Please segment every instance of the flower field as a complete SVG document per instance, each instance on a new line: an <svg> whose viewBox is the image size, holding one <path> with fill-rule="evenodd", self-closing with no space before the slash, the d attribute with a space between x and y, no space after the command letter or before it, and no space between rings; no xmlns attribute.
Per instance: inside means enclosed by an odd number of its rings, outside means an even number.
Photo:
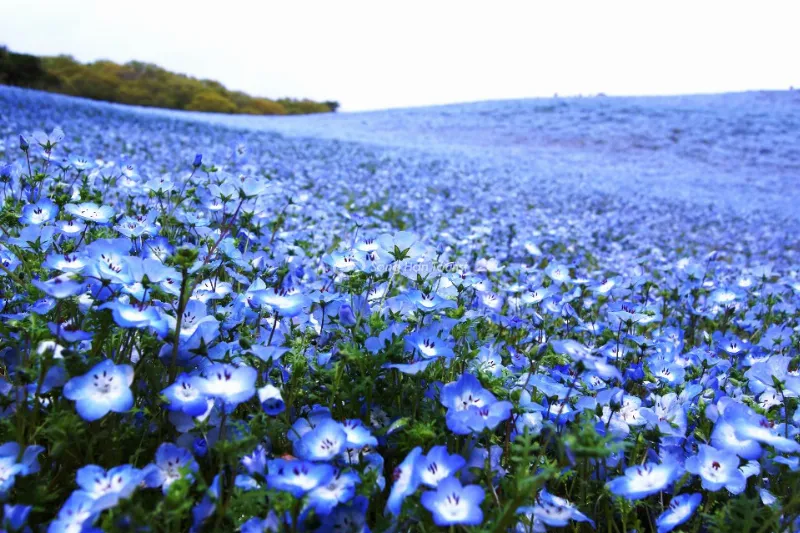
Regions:
<svg viewBox="0 0 800 533"><path fill-rule="evenodd" d="M3 531L143 531L498 532L589 531L779 532L800 530L800 176L800 98L793 92L654 99L551 99L307 117L255 118L144 110L0 86L0 491Z"/></svg>

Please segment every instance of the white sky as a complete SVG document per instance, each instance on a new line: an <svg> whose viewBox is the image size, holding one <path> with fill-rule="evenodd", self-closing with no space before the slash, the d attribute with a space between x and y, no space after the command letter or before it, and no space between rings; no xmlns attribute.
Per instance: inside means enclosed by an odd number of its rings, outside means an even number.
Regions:
<svg viewBox="0 0 800 533"><path fill-rule="evenodd" d="M698 0L578 1L559 0L516 2L497 0L310 1L170 0L0 0L0 41L13 50L44 55L68 53L83 61L105 58L120 62L136 59L156 63L171 70L220 81L228 87L267 97L287 96L339 100L346 111L494 99L576 94L665 94L787 88L800 85L800 1L755 0L751 2Z"/></svg>

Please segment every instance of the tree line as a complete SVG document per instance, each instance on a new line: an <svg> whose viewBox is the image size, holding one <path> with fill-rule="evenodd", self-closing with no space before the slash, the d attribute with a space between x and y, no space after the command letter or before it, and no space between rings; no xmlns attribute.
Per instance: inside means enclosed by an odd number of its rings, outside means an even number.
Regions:
<svg viewBox="0 0 800 533"><path fill-rule="evenodd" d="M241 91L231 91L217 81L197 78L172 72L153 64L137 61L120 64L105 60L84 64L67 55L44 57L13 52L4 47L0 47L0 84L11 85L76 96L97 100L143 106L193 111L261 115L286 115L335 112L340 104L334 101L318 102L307 99L284 98L275 100L251 96Z"/></svg>

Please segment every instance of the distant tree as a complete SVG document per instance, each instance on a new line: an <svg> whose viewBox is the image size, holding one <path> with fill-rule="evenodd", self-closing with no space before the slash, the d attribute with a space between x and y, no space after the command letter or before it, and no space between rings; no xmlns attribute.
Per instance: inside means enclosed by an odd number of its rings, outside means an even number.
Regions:
<svg viewBox="0 0 800 533"><path fill-rule="evenodd" d="M42 61L38 57L27 54L19 54L8 51L5 47L0 48L0 83L25 87L41 89L45 89L49 86L58 87L58 79L54 76L49 75L42 65Z"/></svg>
<svg viewBox="0 0 800 533"><path fill-rule="evenodd" d="M154 64L137 61L132 61L121 65L108 60L101 60L88 64L82 64L70 56L41 57L14 53L0 46L0 83L40 89L94 99L144 106L214 112L271 115L318 113L335 111L339 106L338 102L329 101L324 103L303 99L284 98L277 102L269 99L253 97L241 91L231 91L215 80L193 78L184 74L170 72Z"/></svg>
<svg viewBox="0 0 800 533"><path fill-rule="evenodd" d="M233 102L221 95L210 90L207 90L196 95L185 109L192 111L199 111L225 113L232 113L236 112L237 108Z"/></svg>
<svg viewBox="0 0 800 533"><path fill-rule="evenodd" d="M324 104L329 108L331 112L336 112L340 106L339 102L335 101L325 101Z"/></svg>

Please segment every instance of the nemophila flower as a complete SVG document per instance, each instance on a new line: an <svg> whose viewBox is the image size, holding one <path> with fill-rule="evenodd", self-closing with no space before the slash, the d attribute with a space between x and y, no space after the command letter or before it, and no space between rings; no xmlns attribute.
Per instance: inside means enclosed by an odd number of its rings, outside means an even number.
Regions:
<svg viewBox="0 0 800 533"><path fill-rule="evenodd" d="M686 471L701 476L703 488L712 491L717 491L724 487L733 494L739 494L745 489L746 480L739 468L739 459L736 455L729 452L721 451L707 445L700 444L698 455L688 458L685 463Z"/></svg>
<svg viewBox="0 0 800 533"><path fill-rule="evenodd" d="M270 384L258 389L258 398L265 413L271 416L276 416L285 410L285 404L279 389L273 385Z"/></svg>
<svg viewBox="0 0 800 533"><path fill-rule="evenodd" d="M270 510L266 518L262 519L255 517L251 518L241 525L240 533L277 533L281 531L281 522L272 510Z"/></svg>
<svg viewBox="0 0 800 533"><path fill-rule="evenodd" d="M398 260L405 258L410 259L414 259L423 255L425 251L425 247L412 232L404 231L399 231L393 234L386 233L381 235L376 239L381 248L390 254Z"/></svg>
<svg viewBox="0 0 800 533"><path fill-rule="evenodd" d="M72 297L77 295L83 291L84 284L78 281L74 281L75 276L71 273L66 273L46 281L33 280L32 284L47 295L57 299L62 299Z"/></svg>
<svg viewBox="0 0 800 533"><path fill-rule="evenodd" d="M239 189L240 197L245 198L255 198L262 194L267 190L268 185L269 184L262 179L252 177L248 177L242 180L239 180Z"/></svg>
<svg viewBox="0 0 800 533"><path fill-rule="evenodd" d="M353 496L355 492L356 485L360 483L360 477L354 472L337 472L328 482L310 491L307 498L307 508L312 509L320 516L324 516L330 513L338 504L348 502Z"/></svg>
<svg viewBox="0 0 800 533"><path fill-rule="evenodd" d="M754 440L771 447L783 453L796 453L800 452L800 444L782 434L776 426L764 416L757 415L747 418L740 418L734 422L736 439L743 440Z"/></svg>
<svg viewBox="0 0 800 533"><path fill-rule="evenodd" d="M421 497L421 504L432 513L434 523L440 527L455 525L480 525L483 521L483 513L480 506L485 497L485 492L480 486L474 485L462 486L461 482L455 477L448 477L439 483L436 491L424 492Z"/></svg>
<svg viewBox="0 0 800 533"><path fill-rule="evenodd" d="M373 447L378 445L378 441L371 433L368 427L363 424L361 420L357 419L347 419L340 424L345 432L347 438L346 447L352 450L359 450L369 446Z"/></svg>
<svg viewBox="0 0 800 533"><path fill-rule="evenodd" d="M325 463L314 463L310 461L275 459L268 465L268 474L266 478L269 488L288 492L296 498L300 498L310 491L331 481L336 473L334 467Z"/></svg>
<svg viewBox="0 0 800 533"><path fill-rule="evenodd" d="M627 467L623 476L614 479L607 483L607 487L613 494L625 497L631 500L638 500L665 490L682 474L681 469L677 463L668 461L660 464L649 462L643 465Z"/></svg>
<svg viewBox="0 0 800 533"><path fill-rule="evenodd" d="M95 500L94 510L103 510L116 506L119 500L130 497L143 480L144 472L130 465L123 465L106 470L96 465L88 465L79 469L76 474L76 482L87 495Z"/></svg>
<svg viewBox="0 0 800 533"><path fill-rule="evenodd" d="M143 471L143 480L147 487L152 488L161 488L165 495L168 491L170 486L176 481L185 476L182 470L187 470L193 472L199 468L191 453L184 448L178 447L171 443L164 443L159 446L156 452L154 464L148 465ZM188 474L188 479L192 480L191 474Z"/></svg>
<svg viewBox="0 0 800 533"><path fill-rule="evenodd" d="M7 249L1 246L0 247L0 262L8 271L14 272L21 263L17 257L11 252ZM4 270L0 270L0 277L7 276L6 272Z"/></svg>
<svg viewBox="0 0 800 533"><path fill-rule="evenodd" d="M193 297L201 302L206 303L210 300L220 300L232 292L232 284L228 282L224 282L217 280L206 279L197 285Z"/></svg>
<svg viewBox="0 0 800 533"><path fill-rule="evenodd" d="M152 192L158 195L163 195L172 191L175 187L175 183L170 174L166 173L161 175L160 177L156 177L146 181L143 185L144 191Z"/></svg>
<svg viewBox="0 0 800 533"><path fill-rule="evenodd" d="M154 235L158 233L160 227L155 221L157 214L154 210L146 215L127 216L121 219L114 228L119 233L129 238L133 239L141 237L144 235Z"/></svg>
<svg viewBox="0 0 800 533"><path fill-rule="evenodd" d="M161 314L153 307L144 307L125 304L118 301L113 301L100 305L98 309L107 309L111 311L115 322L118 326L128 329L138 329L151 328L157 332L161 337L165 337L169 331L167 323Z"/></svg>
<svg viewBox="0 0 800 533"><path fill-rule="evenodd" d="M663 435L685 436L687 428L687 420L686 413L679 401L676 393L670 393L656 398L652 408L649 407L641 408L640 412L646 421L649 428L657 427Z"/></svg>
<svg viewBox="0 0 800 533"><path fill-rule="evenodd" d="M14 532L23 530L28 519L29 514L33 507L29 505L13 505L5 504L3 511L3 519L2 523L4 528L8 531Z"/></svg>
<svg viewBox="0 0 800 533"><path fill-rule="evenodd" d="M207 312L207 305L197 300L189 300L183 312L179 333L181 340L187 341L193 337L198 332L207 332L210 330L217 330L219 323L215 317ZM170 315L165 315L164 319L168 322L169 330L174 331L177 326L177 318Z"/></svg>
<svg viewBox="0 0 800 533"><path fill-rule="evenodd" d="M44 130L35 130L30 136L30 138L41 146L45 150L49 151L65 138L64 130L57 126L52 129L51 134L47 134Z"/></svg>
<svg viewBox="0 0 800 533"><path fill-rule="evenodd" d="M304 434L300 439L295 441L293 447L294 453L298 458L314 461L330 461L342 452L345 448L347 441L347 435L342 426L342 425L332 419L327 419L319 422L314 429Z"/></svg>
<svg viewBox="0 0 800 533"><path fill-rule="evenodd" d="M476 302L479 307L487 309L493 312L499 312L503 306L503 298L497 294L491 291L479 291L477 294L477 298Z"/></svg>
<svg viewBox="0 0 800 533"><path fill-rule="evenodd" d="M446 416L447 427L456 434L466 434L470 432L474 432L478 433L486 429L492 430L501 422L506 420L510 417L512 406L511 402L505 401L496 401L490 404L479 407L469 407L465 410L461 411L453 410L448 412Z"/></svg>
<svg viewBox="0 0 800 533"><path fill-rule="evenodd" d="M59 208L54 202L47 198L43 198L35 203L23 206L20 218L20 223L27 225L31 224L36 225L45 224L55 219L59 212Z"/></svg>
<svg viewBox="0 0 800 533"><path fill-rule="evenodd" d="M18 475L23 475L26 469L24 464L18 463L16 455L12 456L8 455L0 456L0 498L4 498L8 491L14 486L16 477Z"/></svg>
<svg viewBox="0 0 800 533"><path fill-rule="evenodd" d="M208 407L208 395L205 394L205 380L199 376L192 376L182 373L177 377L176 382L164 389L161 393L168 400L167 408L171 411L179 411L193 417L201 415L207 411Z"/></svg>
<svg viewBox="0 0 800 533"><path fill-rule="evenodd" d="M517 509L517 514L531 514L539 521L545 525L553 527L564 527L568 525L570 521L583 522L587 522L594 528L594 522L576 508L572 503L565 499L551 494L546 489L542 489L536 500L536 505L529 507L522 507Z"/></svg>
<svg viewBox="0 0 800 533"><path fill-rule="evenodd" d="M400 514L403 501L408 496L415 492L420 482L418 472L417 462L422 454L422 447L416 447L409 452L405 458L393 471L393 481L387 501L386 506L387 511L396 516Z"/></svg>
<svg viewBox="0 0 800 533"><path fill-rule="evenodd" d="M220 363L214 363L202 371L204 382L201 387L208 396L222 400L226 406L226 410L233 410L239 404L248 400L256 394L255 383L257 376L257 372L254 368L244 365L237 366Z"/></svg>
<svg viewBox="0 0 800 533"><path fill-rule="evenodd" d="M133 281L129 264L126 260L131 246L129 239L98 239L87 246L86 251L90 260L83 274L113 283L129 284Z"/></svg>
<svg viewBox="0 0 800 533"><path fill-rule="evenodd" d="M737 427L748 423L754 415L748 407L738 402L731 400L727 402L719 401L719 408L721 412L715 423L711 436L711 443L715 448L731 452L746 460L758 459L762 453L761 445L757 440L737 437Z"/></svg>
<svg viewBox="0 0 800 533"><path fill-rule="evenodd" d="M673 498L670 502L668 509L656 519L657 533L668 533L677 527L685 523L694 513L699 506L702 500L702 495L697 492L692 494L682 494Z"/></svg>
<svg viewBox="0 0 800 533"><path fill-rule="evenodd" d="M25 250L38 251L47 252L52 245L56 229L52 226L46 225L29 225L19 231L19 236L8 238L8 243L19 247Z"/></svg>
<svg viewBox="0 0 800 533"><path fill-rule="evenodd" d="M86 202L79 204L65 204L64 211L82 220L99 224L107 224L115 214L114 209L107 205L100 206L90 202Z"/></svg>
<svg viewBox="0 0 800 533"><path fill-rule="evenodd" d="M70 155L69 160L70 166L77 171L84 171L89 170L95 166L94 162L90 158L82 156L76 155Z"/></svg>
<svg viewBox="0 0 800 533"><path fill-rule="evenodd" d="M570 282L571 278L570 277L569 268L561 264L555 263L551 263L545 268L545 272L550 279L557 283L561 284Z"/></svg>
<svg viewBox="0 0 800 533"><path fill-rule="evenodd" d="M460 411L466 410L470 407L474 407L479 408L494 403L496 399L493 394L483 388L477 378L473 375L465 372L458 381L445 384L441 391L440 397L440 401L443 406L449 410Z"/></svg>
<svg viewBox="0 0 800 533"><path fill-rule="evenodd" d="M87 258L84 254L78 253L67 254L51 253L46 258L42 265L43 266L50 269L57 270L67 273L80 273L87 264Z"/></svg>
<svg viewBox="0 0 800 533"><path fill-rule="evenodd" d="M369 533L370 530L366 522L366 514L369 503L368 499L363 496L355 496L346 504L342 504L336 507L333 512L324 517L320 528L316 530L319 533L323 533L331 531L336 531L358 533Z"/></svg>
<svg viewBox="0 0 800 533"><path fill-rule="evenodd" d="M420 482L430 487L436 488L440 481L457 473L466 464L466 460L460 455L455 454L451 455L448 452L446 446L435 446L425 455L419 457L416 463L417 472L417 476Z"/></svg>
<svg viewBox="0 0 800 533"><path fill-rule="evenodd" d="M649 369L653 376L667 384L673 386L681 385L683 383L685 375L685 369L679 365L672 363L663 362L653 366Z"/></svg>
<svg viewBox="0 0 800 533"><path fill-rule="evenodd" d="M357 319L353 311L353 310L349 304L342 304L339 308L338 314L339 322L342 326L349 327L354 327L357 323Z"/></svg>
<svg viewBox="0 0 800 533"><path fill-rule="evenodd" d="M406 298L419 310L425 312L429 312L456 307L456 302L446 299L435 293L431 292L424 292L413 290L406 293Z"/></svg>
<svg viewBox="0 0 800 533"><path fill-rule="evenodd" d="M4 464L19 465L20 467L16 474L24 476L40 472L40 466L38 460L38 456L46 449L38 445L32 445L28 446L23 449L17 442L7 442L0 446L0 459ZM0 478L4 477L0 474Z"/></svg>
<svg viewBox="0 0 800 533"><path fill-rule="evenodd" d="M470 365L471 370L487 373L494 377L499 377L503 374L504 367L502 363L502 356L498 353L486 347L482 347L477 356Z"/></svg>
<svg viewBox="0 0 800 533"><path fill-rule="evenodd" d="M86 228L85 224L78 220L67 220L69 221L60 220L56 222L56 226L62 235L68 238L76 238L83 234Z"/></svg>
<svg viewBox="0 0 800 533"><path fill-rule="evenodd" d="M322 422L332 418L330 410L326 407L315 405L311 409L305 416L297 419L293 424L291 429L287 434L287 438L293 443L315 428Z"/></svg>
<svg viewBox="0 0 800 533"><path fill-rule="evenodd" d="M142 251L146 258L158 260L164 262L167 258L172 256L174 252L174 248L166 237L155 237L146 240L143 246Z"/></svg>
<svg viewBox="0 0 800 533"><path fill-rule="evenodd" d="M252 293L252 300L257 306L266 305L270 307L275 313L282 317L294 317L301 313L303 309L309 306L311 302L308 298L297 290L271 289L265 289L256 291Z"/></svg>
<svg viewBox="0 0 800 533"><path fill-rule="evenodd" d="M450 358L454 356L453 348L454 342L447 340L448 333L442 329L441 325L434 324L420 329L407 335L404 340L405 347L407 351L416 351L422 359L428 359L437 358L439 357Z"/></svg>
<svg viewBox="0 0 800 533"><path fill-rule="evenodd" d="M60 509L56 518L48 527L48 533L71 533L91 530L91 526L100 511L96 506L96 499L90 494L85 491L77 490L73 492Z"/></svg>
<svg viewBox="0 0 800 533"><path fill-rule="evenodd" d="M108 359L97 364L88 372L82 376L72 378L64 385L63 392L65 398L76 401L76 409L78 413L84 420L93 421L101 418L111 411L120 413L130 410L134 401L133 395L130 389L134 376L133 368L128 365L116 365Z"/></svg>

